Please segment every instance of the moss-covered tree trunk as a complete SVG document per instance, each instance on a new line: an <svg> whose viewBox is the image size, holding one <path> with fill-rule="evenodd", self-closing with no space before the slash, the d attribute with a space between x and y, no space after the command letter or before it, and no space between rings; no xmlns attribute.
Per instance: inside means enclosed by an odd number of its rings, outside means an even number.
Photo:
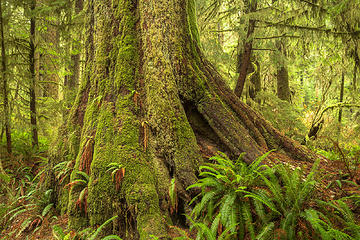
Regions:
<svg viewBox="0 0 360 240"><path fill-rule="evenodd" d="M87 225L98 226L114 215L120 215L113 226L115 232L126 239L149 239L150 234L167 239L168 225L182 223L180 215L188 212L187 205L194 193L185 190L188 186L196 181L197 169L203 160L203 156L214 154L219 149L234 157L246 151L245 160L249 162L270 149L276 148L281 149L293 158L312 161L316 156L272 127L266 120L242 102L226 85L215 69L202 55L198 45L198 34L193 0L158 0L154 1L142 0L89 0L86 4L87 19L86 30L86 68L77 97L65 128L61 132L62 141L53 161L74 160L74 167L70 181L76 180L78 171L86 172L90 177L87 188L72 187L67 195L66 188L58 191L60 203L68 200L67 208L70 227L77 228ZM173 207L169 193L169 185L175 178L177 204ZM114 178L107 169L110 163L121 164Z"/></svg>

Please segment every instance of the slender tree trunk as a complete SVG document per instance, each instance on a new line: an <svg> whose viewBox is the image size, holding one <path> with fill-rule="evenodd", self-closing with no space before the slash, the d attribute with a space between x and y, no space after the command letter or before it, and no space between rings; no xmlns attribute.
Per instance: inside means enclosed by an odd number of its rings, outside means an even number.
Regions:
<svg viewBox="0 0 360 240"><path fill-rule="evenodd" d="M357 74L360 63L360 60L358 54L357 45L355 46L354 55L354 61L353 78L353 87L354 95L356 94L357 86Z"/></svg>
<svg viewBox="0 0 360 240"><path fill-rule="evenodd" d="M344 92L344 82L345 80L344 73L342 73L341 81L340 90L339 102L341 103L343 102ZM342 107L340 107L339 109L338 118L338 122L340 126L342 122Z"/></svg>
<svg viewBox="0 0 360 240"><path fill-rule="evenodd" d="M7 145L7 151L10 155L12 151L11 129L11 118L9 110L8 92L7 71L7 62L5 45L4 32L4 21L2 7L2 0L0 0L0 17L1 25L0 23L1 44L1 63L2 69L1 69L3 84L3 100L4 112L5 130Z"/></svg>
<svg viewBox="0 0 360 240"><path fill-rule="evenodd" d="M252 73L251 77L250 78L250 84L248 92L251 99L255 100L256 98L257 93L261 91L261 87L260 64L257 60L254 61L256 68L252 66L250 73Z"/></svg>
<svg viewBox="0 0 360 240"><path fill-rule="evenodd" d="M255 29L255 26L256 20L250 19L249 21L247 35L246 39L244 41L244 49L242 55L240 68L239 72L239 76L236 85L235 90L235 94L239 97L241 97L244 87L249 68L251 64L251 59L253 40L251 39ZM248 13L255 12L257 8L257 1L251 1L250 0Z"/></svg>
<svg viewBox="0 0 360 240"><path fill-rule="evenodd" d="M78 94L68 119L66 127L62 128L58 146L52 159L53 164L68 159L76 159L70 181L76 180L79 171L85 172L91 177L85 189L74 185L67 196L63 188L59 187L59 200L68 199L69 224L71 228L79 228L86 225L97 226L114 215L120 216L111 230L125 239L150 239L150 234L162 239L169 239L167 232L168 226L178 223L186 224L182 214L189 213L188 204L191 198L196 195L196 191L186 191L187 187L195 182L199 165L203 162L203 155L213 155L218 150L228 153L232 157L236 157L243 152L247 152L244 159L249 163L270 149L282 149L289 157L306 161L313 161L318 156L282 134L271 126L264 118L240 101L214 68L203 56L198 46L199 42L194 4L194 0L174 0L140 1L126 0L115 1L109 0L91 0L86 2L87 23L86 36L86 67ZM170 201L169 188L172 179L175 179L178 206L175 210ZM108 170L110 163L117 163L120 167L113 178Z"/></svg>
<svg viewBox="0 0 360 240"><path fill-rule="evenodd" d="M291 98L289 84L289 78L287 69L285 66L281 66L278 70L277 75L277 97L281 99L290 102Z"/></svg>
<svg viewBox="0 0 360 240"><path fill-rule="evenodd" d="M80 51L82 44L81 44L83 32L83 24L78 24L78 22L73 30L75 37L71 42L71 52L77 52L76 54L72 54L69 69L71 75L65 77L65 83L64 81L65 89L65 100L68 104L66 105L70 106L73 104L78 87L79 83L80 75L80 62L81 56ZM74 6L74 10L75 16L79 14L83 9L83 0L76 0ZM69 18L72 18L69 12Z"/></svg>
<svg viewBox="0 0 360 240"><path fill-rule="evenodd" d="M359 59L357 55L356 55L354 63L353 76L353 83L352 81L353 88L353 92L354 100L355 100L357 93L357 75L359 67Z"/></svg>
<svg viewBox="0 0 360 240"><path fill-rule="evenodd" d="M36 100L36 91L35 93L36 86L35 65L35 18L33 15L36 5L36 0L32 0L31 2L30 9L32 16L30 20L30 38L29 42L30 48L29 57L29 61L30 83L29 89L30 97L30 116L32 135L32 143L33 147L37 147L38 145L38 134L37 121Z"/></svg>
<svg viewBox="0 0 360 240"><path fill-rule="evenodd" d="M39 84L42 83L43 89L42 97L50 97L56 100L59 96L59 90L60 78L58 74L59 70L58 66L60 61L58 56L54 53L59 53L60 36L59 31L57 26L60 13L58 9L53 7L55 9L47 16L45 16L43 24L46 26L46 30L42 37L45 40L41 43L44 47L43 52L39 60L39 67L43 70L43 74L40 73L40 79ZM44 7L51 6L53 0L37 0L37 5ZM55 18L57 20L52 20Z"/></svg>
<svg viewBox="0 0 360 240"><path fill-rule="evenodd" d="M286 55L286 50L284 46L284 40L280 41L282 42L278 42L279 46L279 50L280 52L283 56L280 60L280 61L277 72L277 97L281 99L290 102L291 100L291 96L289 84L289 76L285 61Z"/></svg>

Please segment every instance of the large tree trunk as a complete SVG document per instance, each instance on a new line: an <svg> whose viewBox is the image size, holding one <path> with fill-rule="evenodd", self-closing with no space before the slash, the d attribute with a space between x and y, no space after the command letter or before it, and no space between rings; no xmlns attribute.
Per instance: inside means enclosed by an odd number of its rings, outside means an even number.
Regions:
<svg viewBox="0 0 360 240"><path fill-rule="evenodd" d="M186 206L195 193L186 191L187 187L196 181L197 169L203 160L203 156L214 154L219 149L234 157L246 151L245 161L250 162L270 149L281 149L291 157L311 162L316 155L283 135L275 129L261 116L239 100L226 84L214 68L203 56L198 46L198 34L193 0L159 0L155 1L137 0L88 0L86 8L87 13L86 48L86 68L80 89L68 120L66 129L61 132L65 137L59 146L57 154L67 155L67 159L77 159L70 179L75 180L77 171L82 171L91 175L87 189L87 208L79 208L77 202L81 189L74 187L70 189L68 207L70 227L77 228L86 225L97 226L114 215L120 215L113 229L126 239L148 239L151 234L163 239L167 238L168 225L183 223L180 215L188 211ZM108 165L113 162L118 163L125 169L123 178L114 183L110 172L106 172ZM178 207L174 209L170 204L169 187L171 179L175 179ZM59 197L62 201L67 197L61 189ZM61 156L55 156L54 161L61 161Z"/></svg>

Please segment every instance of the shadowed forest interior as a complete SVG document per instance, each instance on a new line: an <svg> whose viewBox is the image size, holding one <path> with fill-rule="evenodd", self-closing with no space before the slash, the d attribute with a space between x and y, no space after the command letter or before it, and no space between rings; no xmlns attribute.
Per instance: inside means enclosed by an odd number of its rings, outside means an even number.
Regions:
<svg viewBox="0 0 360 240"><path fill-rule="evenodd" d="M157 239L199 240L226 239L331 239L360 239L360 89L359 84L360 0L0 0L0 239L108 240Z"/></svg>

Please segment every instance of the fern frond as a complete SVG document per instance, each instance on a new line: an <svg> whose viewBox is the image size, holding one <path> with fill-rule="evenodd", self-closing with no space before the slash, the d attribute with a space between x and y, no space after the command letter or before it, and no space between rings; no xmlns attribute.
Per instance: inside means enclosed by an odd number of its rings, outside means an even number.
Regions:
<svg viewBox="0 0 360 240"><path fill-rule="evenodd" d="M90 178L88 174L82 171L78 171L76 174L86 182L89 182L89 178Z"/></svg>
<svg viewBox="0 0 360 240"><path fill-rule="evenodd" d="M245 197L249 197L253 198L258 201L262 203L268 207L274 212L280 215L282 214L277 210L275 206L272 202L267 199L269 198L262 198L262 196L254 194L255 193L247 192L247 195L243 196ZM245 190L244 192L246 192Z"/></svg>
<svg viewBox="0 0 360 240"><path fill-rule="evenodd" d="M281 212L286 212L286 210L284 204L284 196L282 195L280 183L279 185L278 180L274 180L270 178L271 180L271 181L266 177L263 174L259 173L259 175L262 179L266 186L268 187L272 194L273 198L278 205L279 205Z"/></svg>
<svg viewBox="0 0 360 240"><path fill-rule="evenodd" d="M229 227L231 224L229 218L230 215L233 207L236 207L236 204L234 204L236 198L236 194L235 192L231 192L223 197L222 204L219 211L221 215L221 222L225 227Z"/></svg>
<svg viewBox="0 0 360 240"><path fill-rule="evenodd" d="M266 225L260 230L258 235L257 235L255 239L258 240L262 240L273 239L273 236L270 236L273 234L274 226L275 226L274 222L270 222L270 223Z"/></svg>
<svg viewBox="0 0 360 240"><path fill-rule="evenodd" d="M287 238L290 239L295 239L295 230L297 214L292 211L291 211L287 213L286 213L285 217L281 222L281 229L283 229L287 234Z"/></svg>
<svg viewBox="0 0 360 240"><path fill-rule="evenodd" d="M89 240L93 240L97 239L97 237L105 226L111 222L119 216L116 216L118 215L114 216L111 218L107 220L101 225L97 228L97 230L87 239Z"/></svg>
<svg viewBox="0 0 360 240"><path fill-rule="evenodd" d="M242 205L242 211L245 223L245 225L247 228L250 235L251 239L255 239L255 229L253 223L253 221L251 213L250 204L248 202L244 202Z"/></svg>
<svg viewBox="0 0 360 240"><path fill-rule="evenodd" d="M275 149L273 150L271 150L259 157L249 165L249 170L251 171L258 170L259 165L270 153L275 151Z"/></svg>

